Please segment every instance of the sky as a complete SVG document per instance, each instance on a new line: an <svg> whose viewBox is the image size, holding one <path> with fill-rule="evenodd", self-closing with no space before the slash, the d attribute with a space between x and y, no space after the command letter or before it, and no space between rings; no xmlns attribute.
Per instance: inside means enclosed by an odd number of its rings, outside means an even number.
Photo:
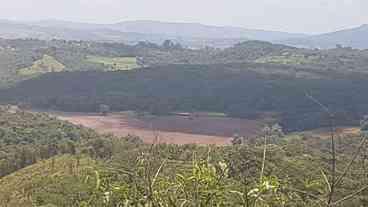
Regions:
<svg viewBox="0 0 368 207"><path fill-rule="evenodd" d="M5 19L27 21L47 19L54 19L70 21L96 23L113 23L130 20L151 20L175 22L183 22L198 23L221 26L238 26L251 29L259 29L301 33L315 34L329 32L359 26L363 24L368 24L368 0L0 0L0 19Z"/></svg>

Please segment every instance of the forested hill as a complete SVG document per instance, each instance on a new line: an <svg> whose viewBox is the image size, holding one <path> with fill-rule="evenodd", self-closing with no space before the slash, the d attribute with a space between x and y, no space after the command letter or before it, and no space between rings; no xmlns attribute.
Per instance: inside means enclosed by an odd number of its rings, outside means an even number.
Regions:
<svg viewBox="0 0 368 207"><path fill-rule="evenodd" d="M59 120L46 114L25 112L12 107L0 106L0 113L0 178L37 162L37 161L47 159L60 154L75 154L78 152L91 150L98 154L98 149L90 148L92 143L100 142L103 147L103 137L91 130L73 125L67 122Z"/></svg>
<svg viewBox="0 0 368 207"><path fill-rule="evenodd" d="M1 101L6 102L30 104L35 107L52 108L67 111L97 111L100 104L109 104L114 111L127 110L147 111L156 114L164 114L174 111L209 111L222 112L235 117L255 117L261 113L270 112L277 114L283 126L289 130L300 130L324 126L326 115L320 107L307 97L307 94L311 95L327 106L335 113L338 124L357 124L368 110L368 97L362 95L368 90L367 77L361 74L356 75L352 74L334 73L330 71L314 73L304 68L286 67L282 65L274 65L249 63L245 64L197 65L172 65L148 68L138 70L113 72L72 72L50 73L21 83L17 86L0 92Z"/></svg>
<svg viewBox="0 0 368 207"><path fill-rule="evenodd" d="M208 48L197 50L184 48L179 44L169 40L160 45L145 42L141 42L133 46L124 44L55 40L50 41L32 40L8 40L0 39L0 88L10 88L0 92L2 102L18 102L40 107L54 108L72 111L96 111L99 104L108 104L115 110L128 110L149 111L155 113L166 113L179 110L185 111L200 110L224 112L232 116L241 117L248 117L261 112L273 112L278 114L282 123L290 130L318 127L322 126L320 109L304 96L307 92L311 93L343 117L338 120L343 124L355 124L366 112L366 100L362 95L366 87L366 75L368 71L368 51L342 47L328 50L310 50L259 41L247 41L225 49Z"/></svg>
<svg viewBox="0 0 368 207"><path fill-rule="evenodd" d="M233 146L176 145L160 144L147 145L140 143L138 139L130 136L120 140L116 137L99 135L92 131L63 122L43 114L34 114L6 109L0 112L0 170L0 206L15 207L54 206L66 207L77 206L104 206L109 207L124 206L193 206L240 206L255 203L260 206L325 206L332 195L331 205L344 207L363 206L367 203L368 193L366 152L367 148L366 138L355 135L345 136L338 140L334 162L331 162L330 139L309 136L308 134L295 134L285 135L278 125L266 127L262 137L249 138L239 137L233 140ZM333 179L333 174L340 180L332 194L327 181ZM331 165L343 170L332 171ZM367 125L367 119L362 124L363 130Z"/></svg>
<svg viewBox="0 0 368 207"><path fill-rule="evenodd" d="M357 50L343 47L327 50L318 50L300 49L283 45L259 41L246 41L225 49L207 48L199 50L188 49L175 42L168 40L159 45L147 42L141 42L135 45L129 45L118 43L106 43L86 41L70 41L60 40L44 41L31 39L21 40L12 40L0 39L0 87L4 87L18 83L20 81L38 76L38 75L50 72L71 71L107 71L124 70L152 66L174 64L200 64L205 65L229 63L246 63L246 62L284 65L286 69L291 66L296 68L305 67L317 72L335 71L348 73L353 72L361 72L366 73L368 70L368 50Z"/></svg>

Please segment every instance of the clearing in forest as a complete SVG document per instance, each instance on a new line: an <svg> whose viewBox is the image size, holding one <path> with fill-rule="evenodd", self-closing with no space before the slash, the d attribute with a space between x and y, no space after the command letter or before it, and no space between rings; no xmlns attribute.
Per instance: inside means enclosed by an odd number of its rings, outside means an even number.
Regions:
<svg viewBox="0 0 368 207"><path fill-rule="evenodd" d="M19 69L18 72L19 75L28 76L32 75L45 73L52 72L61 72L65 70L65 66L59 62L53 57L48 55L42 55L44 56L40 59L34 62L32 66L25 68Z"/></svg>
<svg viewBox="0 0 368 207"><path fill-rule="evenodd" d="M87 61L93 63L102 64L107 67L108 70L111 71L130 70L136 68L140 67L139 66L137 63L137 61L136 57L115 57L95 56L87 56Z"/></svg>
<svg viewBox="0 0 368 207"><path fill-rule="evenodd" d="M56 115L61 119L69 121L75 124L91 128L101 133L113 133L114 135L121 136L133 135L138 136L146 143L190 144L204 144L227 145L231 143L231 139L235 133L243 136L252 138L258 135L263 126L263 122L258 120L239 119L235 118L215 116L200 116L192 118L188 117L175 115L169 116L137 116L130 113L114 113L107 116L101 116L97 114L69 113L57 113Z"/></svg>

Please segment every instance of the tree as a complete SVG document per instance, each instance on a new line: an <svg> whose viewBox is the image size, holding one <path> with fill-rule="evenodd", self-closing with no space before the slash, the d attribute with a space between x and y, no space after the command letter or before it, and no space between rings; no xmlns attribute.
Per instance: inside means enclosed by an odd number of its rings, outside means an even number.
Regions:
<svg viewBox="0 0 368 207"><path fill-rule="evenodd" d="M362 132L367 131L368 131L368 115L365 115L361 121L360 123L361 129Z"/></svg>
<svg viewBox="0 0 368 207"><path fill-rule="evenodd" d="M243 139L245 139L238 134L234 134L232 139L231 142L233 145L239 145L243 144Z"/></svg>
<svg viewBox="0 0 368 207"><path fill-rule="evenodd" d="M284 136L286 134L284 134L282 126L277 123L271 126L271 138L275 139L274 140L275 142L277 138L278 139Z"/></svg>
<svg viewBox="0 0 368 207"><path fill-rule="evenodd" d="M165 40L162 45L163 48L166 49L171 49L175 46L174 45L173 41L169 40Z"/></svg>
<svg viewBox="0 0 368 207"><path fill-rule="evenodd" d="M110 111L110 106L105 104L101 104L99 107L99 112L104 116L106 116Z"/></svg>
<svg viewBox="0 0 368 207"><path fill-rule="evenodd" d="M174 49L179 49L177 50L183 49L182 45L178 43L175 43L171 40L165 40L162 45L163 48L167 50Z"/></svg>

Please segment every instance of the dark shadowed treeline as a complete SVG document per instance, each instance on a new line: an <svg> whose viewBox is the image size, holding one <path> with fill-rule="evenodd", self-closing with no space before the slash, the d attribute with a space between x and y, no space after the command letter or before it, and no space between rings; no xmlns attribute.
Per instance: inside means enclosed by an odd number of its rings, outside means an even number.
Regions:
<svg viewBox="0 0 368 207"><path fill-rule="evenodd" d="M38 108L48 108L66 111L76 111L87 112L98 111L100 104L106 104L116 111L127 110L146 111L156 114L166 114L173 111L207 111L222 112L234 117L254 118L261 113L270 112L277 114L283 126L289 130L300 130L319 127L327 124L325 115L317 105L307 97L311 95L329 107L336 115L337 124L356 124L364 116L368 109L368 97L363 95L368 89L367 78L363 75L346 74L327 72L312 73L314 77L299 77L298 73L304 75L305 71L278 65L252 64L190 65L173 65L142 69L133 71L111 72L69 72L49 74L20 83L17 87L1 91L0 95L2 102L26 103ZM284 71L288 70L288 74L279 74L280 68Z"/></svg>

